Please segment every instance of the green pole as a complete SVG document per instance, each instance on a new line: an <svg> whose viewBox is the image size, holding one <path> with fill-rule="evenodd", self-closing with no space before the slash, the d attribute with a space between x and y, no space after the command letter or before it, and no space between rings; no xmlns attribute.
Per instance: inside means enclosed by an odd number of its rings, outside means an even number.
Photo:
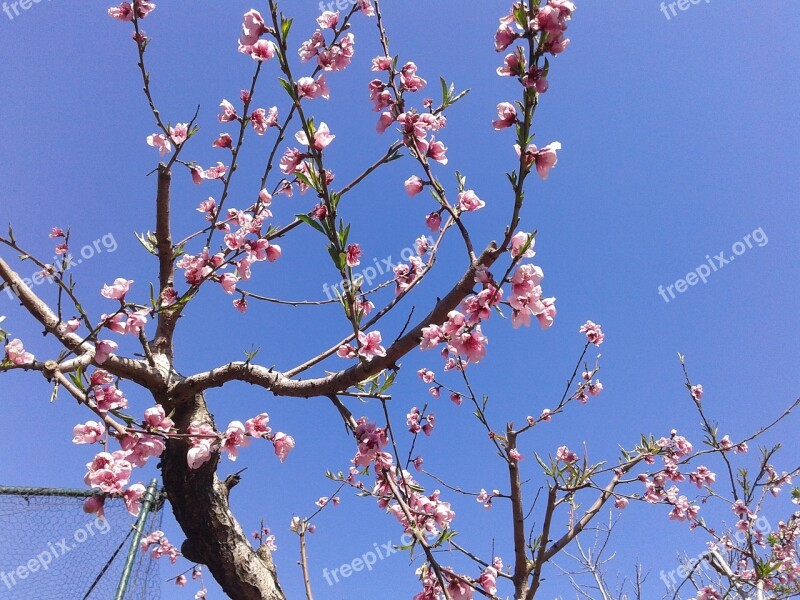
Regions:
<svg viewBox="0 0 800 600"><path fill-rule="evenodd" d="M141 506L140 513L134 526L133 536L120 581L114 600L123 600L127 588L139 545L142 535L142 529L144 526L148 515L157 495L157 479L153 479L148 487Z"/></svg>

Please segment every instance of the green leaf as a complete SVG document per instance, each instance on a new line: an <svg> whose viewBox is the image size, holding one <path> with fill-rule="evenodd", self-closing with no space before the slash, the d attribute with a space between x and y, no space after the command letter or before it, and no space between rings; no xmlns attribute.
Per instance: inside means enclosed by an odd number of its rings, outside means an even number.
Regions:
<svg viewBox="0 0 800 600"><path fill-rule="evenodd" d="M309 225L318 231L322 233L327 236L326 232L322 225L315 219L306 214L299 214L295 215L297 219Z"/></svg>

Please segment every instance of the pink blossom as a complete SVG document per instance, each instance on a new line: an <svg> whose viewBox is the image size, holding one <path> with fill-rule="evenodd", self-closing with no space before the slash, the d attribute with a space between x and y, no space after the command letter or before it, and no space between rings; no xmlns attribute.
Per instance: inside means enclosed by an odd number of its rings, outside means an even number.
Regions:
<svg viewBox="0 0 800 600"><path fill-rule="evenodd" d="M127 509L130 514L134 516L138 516L140 511L141 499L146 492L145 485L138 483L130 486L123 494L123 498Z"/></svg>
<svg viewBox="0 0 800 600"><path fill-rule="evenodd" d="M275 46L273 42L261 39L251 46L248 53L254 60L261 61L268 61L275 57Z"/></svg>
<svg viewBox="0 0 800 600"><path fill-rule="evenodd" d="M8 343L5 347L6 356L9 361L16 365L24 365L32 363L34 360L34 355L25 351L22 341L16 337Z"/></svg>
<svg viewBox="0 0 800 600"><path fill-rule="evenodd" d="M404 182L405 189L408 195L412 197L418 194L423 190L424 184L422 180L415 175L413 175Z"/></svg>
<svg viewBox="0 0 800 600"><path fill-rule="evenodd" d="M390 71L393 60L390 56L379 56L372 59L372 64L371 71Z"/></svg>
<svg viewBox="0 0 800 600"><path fill-rule="evenodd" d="M346 264L351 268L360 265L360 259L362 255L362 251L359 244L349 244L346 249Z"/></svg>
<svg viewBox="0 0 800 600"><path fill-rule="evenodd" d="M501 102L497 107L498 119L492 122L494 129L499 130L513 126L517 120L517 112L515 107L511 104L507 102Z"/></svg>
<svg viewBox="0 0 800 600"><path fill-rule="evenodd" d="M122 278L117 278L112 285L105 284L101 291L101 295L109 299L117 299L123 301L127 292L128 292L133 281Z"/></svg>
<svg viewBox="0 0 800 600"><path fill-rule="evenodd" d="M314 147L318 150L322 150L330 144L336 136L331 134L326 122L322 122L315 131L314 136ZM306 145L310 145L305 131L298 131L295 136L299 143Z"/></svg>
<svg viewBox="0 0 800 600"><path fill-rule="evenodd" d="M144 421L146 426L160 431L167 432L171 430L174 426L174 422L166 416L165 409L161 405L157 405L144 411Z"/></svg>
<svg viewBox="0 0 800 600"><path fill-rule="evenodd" d="M315 99L321 97L327 100L330 98L330 91L326 81L326 77L324 73L315 80L311 77L303 77L297 80L297 84L298 94L300 98Z"/></svg>
<svg viewBox="0 0 800 600"><path fill-rule="evenodd" d="M473 190L466 190L458 194L458 200L460 209L465 212L474 211L484 207L486 203L478 197Z"/></svg>
<svg viewBox="0 0 800 600"><path fill-rule="evenodd" d="M281 432L277 432L273 438L273 443L275 453L279 458L282 463L287 457L289 453L295 446L295 442L293 437Z"/></svg>
<svg viewBox="0 0 800 600"><path fill-rule="evenodd" d="M506 49L517 39L518 35L513 29L506 24L501 24L495 35L495 45L496 51L500 52Z"/></svg>
<svg viewBox="0 0 800 600"><path fill-rule="evenodd" d="M221 112L218 117L219 123L225 123L233 121L238 118L235 109L231 103L227 99L223 99L220 104Z"/></svg>
<svg viewBox="0 0 800 600"><path fill-rule="evenodd" d="M183 587L187 584L187 579L185 575L181 574L176 577L175 582L178 587Z"/></svg>
<svg viewBox="0 0 800 600"><path fill-rule="evenodd" d="M73 429L73 443L78 444L91 444L101 440L105 432L105 428L102 423L93 421L87 421L86 423L76 425Z"/></svg>
<svg viewBox="0 0 800 600"><path fill-rule="evenodd" d="M65 234L62 228L58 227L52 227L51 230L50 234L47 236L52 239L53 239L61 237L65 237Z"/></svg>
<svg viewBox="0 0 800 600"><path fill-rule="evenodd" d="M379 331L373 331L367 334L359 330L358 337L359 345L358 354L369 361L375 356L386 356L386 351L381 345L382 339Z"/></svg>
<svg viewBox="0 0 800 600"><path fill-rule="evenodd" d="M379 133L384 133L389 126L395 121L394 115L390 112L383 112L380 117L378 122L376 126L376 131Z"/></svg>
<svg viewBox="0 0 800 600"><path fill-rule="evenodd" d="M620 510L624 509L628 506L629 502L627 498L619 496L615 496L614 505L615 508Z"/></svg>
<svg viewBox="0 0 800 600"><path fill-rule="evenodd" d="M576 462L578 459L578 455L575 453L569 450L567 446L562 446L557 449L556 455L556 459L565 463L570 464Z"/></svg>
<svg viewBox="0 0 800 600"><path fill-rule="evenodd" d="M470 332L464 332L454 336L450 343L458 354L465 356L468 362L478 363L485 357L486 351L487 338L482 334L480 325L478 325Z"/></svg>
<svg viewBox="0 0 800 600"><path fill-rule="evenodd" d="M411 92L419 91L425 87L427 81L416 75L417 67L414 62L407 62L402 68L400 73L401 79L401 88Z"/></svg>
<svg viewBox="0 0 800 600"><path fill-rule="evenodd" d="M700 384L691 386L690 391L693 398L698 402L702 399L703 395L703 386Z"/></svg>
<svg viewBox="0 0 800 600"><path fill-rule="evenodd" d="M585 324L581 326L579 332L585 333L588 341L597 346L601 345L604 339L604 335L601 329L601 326L589 320Z"/></svg>
<svg viewBox="0 0 800 600"><path fill-rule="evenodd" d="M427 226L434 232L439 232L441 225L441 216L438 212L434 212L427 215L425 221Z"/></svg>
<svg viewBox="0 0 800 600"><path fill-rule="evenodd" d="M229 133L221 133L217 139L212 142L212 147L223 148L231 149L233 140Z"/></svg>
<svg viewBox="0 0 800 600"><path fill-rule="evenodd" d="M319 54L319 50L326 47L326 43L322 31L318 30L314 32L311 38L303 43L298 51L301 58L302 62L306 62Z"/></svg>
<svg viewBox="0 0 800 600"><path fill-rule="evenodd" d="M205 178L205 172L200 166L195 166L190 168L192 180L195 185L200 185Z"/></svg>
<svg viewBox="0 0 800 600"><path fill-rule="evenodd" d="M243 297L233 301L234 307L241 313L245 313L248 305L246 299Z"/></svg>
<svg viewBox="0 0 800 600"><path fill-rule="evenodd" d="M176 145L180 145L188 139L189 135L188 124L186 123L179 123L174 126L169 128L170 133L170 137Z"/></svg>
<svg viewBox="0 0 800 600"><path fill-rule="evenodd" d="M427 152L427 156L436 161L444 165L447 165L448 160L445 154L447 149L441 141L436 141L435 137L432 136Z"/></svg>
<svg viewBox="0 0 800 600"><path fill-rule="evenodd" d="M147 136L147 144L155 148L159 151L159 155L162 156L168 152L172 150L171 144L164 134L160 133L155 133Z"/></svg>
<svg viewBox="0 0 800 600"><path fill-rule="evenodd" d="M245 427L240 421L232 421L223 435L221 446L222 451L227 452L230 460L235 461L238 455L238 451L239 447L247 447L250 443L250 439L247 437Z"/></svg>
<svg viewBox="0 0 800 600"><path fill-rule="evenodd" d="M535 163L536 171L543 180L547 179L549 172L557 163L557 151L561 149L561 142L553 142L540 150L533 144L529 145L526 150L524 160L526 166L530 166ZM521 148L516 144L514 147L519 157L521 154Z"/></svg>
<svg viewBox="0 0 800 600"><path fill-rule="evenodd" d="M250 119L251 125L258 135L264 135L268 127L277 125L277 107L271 107L269 116L264 108L259 108L252 112Z"/></svg>
<svg viewBox="0 0 800 600"><path fill-rule="evenodd" d="M122 2L119 6L108 8L108 14L115 19L122 21L132 21L134 17L134 11L130 2ZM139 0L136 4L136 17L141 19L145 18L156 8L156 4L147 0Z"/></svg>
<svg viewBox="0 0 800 600"><path fill-rule="evenodd" d="M96 455L92 462L87 463L87 472L84 478L86 484L99 489L103 492L113 494L121 492L123 487L128 483L133 466L125 459L122 450L113 453L103 452Z"/></svg>
<svg viewBox="0 0 800 600"><path fill-rule="evenodd" d="M520 256L523 248L526 248L525 252L521 255L525 258L532 258L535 254L534 247L535 243L535 239L531 233L519 232L514 235L511 241L511 255L515 258Z"/></svg>
<svg viewBox="0 0 800 600"><path fill-rule="evenodd" d="M482 573L477 582L487 594L493 595L497 593L496 581L498 573L497 569L492 566L488 566Z"/></svg>
<svg viewBox="0 0 800 600"><path fill-rule="evenodd" d="M227 167L221 162L217 162L217 165L205 170L204 175L203 175L205 179L218 179L224 176L227 171Z"/></svg>
<svg viewBox="0 0 800 600"><path fill-rule="evenodd" d="M316 20L320 28L323 29L335 28L338 23L339 19L339 12L324 11Z"/></svg>
<svg viewBox="0 0 800 600"><path fill-rule="evenodd" d="M242 35L239 40L240 48L240 52L247 52L258 40L261 35L268 30L261 14L256 9L252 9L243 15Z"/></svg>
<svg viewBox="0 0 800 600"><path fill-rule="evenodd" d="M225 273L219 277L219 281L223 289L226 293L231 294L236 290L237 279L235 275L230 273Z"/></svg>
<svg viewBox="0 0 800 600"><path fill-rule="evenodd" d="M699 466L696 471L689 474L690 481L699 488L713 484L717 476L705 466Z"/></svg>
<svg viewBox="0 0 800 600"><path fill-rule="evenodd" d="M514 448L512 448L509 452L509 457L515 461L519 461L523 459L524 457L519 451L518 449Z"/></svg>
<svg viewBox="0 0 800 600"><path fill-rule="evenodd" d="M98 364L103 364L109 357L113 353L118 349L118 345L114 342L110 340L98 340L95 349L95 354L94 361Z"/></svg>
<svg viewBox="0 0 800 600"><path fill-rule="evenodd" d="M266 424L270 422L268 413L261 413L255 417L247 420L245 423L245 430L247 434L253 437L267 437L271 432L271 428Z"/></svg>
<svg viewBox="0 0 800 600"><path fill-rule="evenodd" d="M90 514L97 514L98 518L105 519L104 510L105 494L96 494L89 497L84 501L83 508L83 512Z"/></svg>
<svg viewBox="0 0 800 600"><path fill-rule="evenodd" d="M370 0L358 0L359 8L364 15L369 16L374 16L375 12Z"/></svg>

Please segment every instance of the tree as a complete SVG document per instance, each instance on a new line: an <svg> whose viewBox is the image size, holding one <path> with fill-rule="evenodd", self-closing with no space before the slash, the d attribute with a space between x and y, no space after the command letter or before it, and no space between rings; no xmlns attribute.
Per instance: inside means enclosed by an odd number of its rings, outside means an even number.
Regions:
<svg viewBox="0 0 800 600"><path fill-rule="evenodd" d="M441 101L417 100L427 85L415 65L392 54L378 1L360 0L344 12L323 11L318 30L299 46L304 76L296 65L291 22L271 0L267 16L253 9L245 14L238 50L254 64L252 82L235 103L223 98L217 120L228 130L212 141L226 159L207 169L184 157L200 134L201 110L186 122L166 122L152 93L145 58L151 39L140 29L156 5L137 0L109 9L110 16L131 24L145 96L156 124L146 142L166 158L156 167L155 232L140 235L141 244L158 260L158 276L147 299L142 285L120 276L100 291L115 311L98 317L86 313L69 271L70 230L52 229L61 261L52 265L29 254L11 230L0 242L35 265L59 287L56 299L48 304L0 257L0 277L26 310L65 349L53 358L38 361L29 351L32 345L8 335L2 370L33 370L91 411L96 419L75 426L75 442L104 445L89 467L85 481L100 492L86 507L101 512L104 495L123 495L135 514L145 487L133 483L135 469L157 459L173 512L186 537L179 551L156 531L145 541L154 555L177 555L206 566L231 598L285 598L273 561L270 534L261 530L255 550L230 509L229 497L239 478L217 476L222 454L233 458L255 438L268 439L282 462L296 444L292 435L271 429L267 412L219 427L208 408L212 390L240 381L258 386L281 398L327 397L357 444L352 467L328 474L339 486L373 498L399 522L413 552L423 556L421 598L498 597L498 581L518 598L534 598L548 564L584 532L608 504L621 511L631 500L670 505L670 518L705 527L697 504L669 483L689 479L710 494L717 475L702 464L691 470L690 462L713 452L727 466L732 492L729 502L744 523L741 547L706 527L728 555L714 563L728 588L797 588L796 520L791 520L771 543L768 559L758 558L760 493L788 485L796 471L778 472L769 464L773 453L766 453L754 480L734 476L727 454L746 450L754 435L733 441L719 434L702 407L702 388L686 377L687 392L702 418L708 450L697 451L677 432L642 437L613 464L592 462L565 446L536 458L544 473L542 504L531 514L520 465L521 437L603 391L589 352L605 340L601 327L589 320L580 329L586 341L559 402L540 414L500 426L488 414L488 398L473 389L468 374L488 351L483 325L495 313L509 317L514 328L536 321L546 330L556 317L555 299L544 295L541 269L532 263L536 233L521 229L526 190L537 176L544 181L557 162L560 142L534 145L536 108L547 92L552 59L568 49L565 33L575 7L567 0L515 5L501 20L495 41L496 51L507 53L497 74L517 83L518 100L499 104L494 129L514 131L518 159L508 175L508 219L484 248L474 245L470 220L486 203L457 171L453 187L436 175L436 163L447 165L447 149L442 139L447 110L467 94L441 80ZM412 408L406 418L412 441L403 443L388 403L403 357L417 349L442 351L446 377L424 368L418 375L438 398L443 390L455 404L470 404L508 475L508 490L473 494L483 504L508 503L514 552L509 568L462 547L453 537L454 513L445 493L426 491L408 469L423 470L422 459L412 457L418 434L431 434L436 421L428 406ZM249 312L257 301L293 306L337 304L352 333L291 369L268 367L272 358L252 350L243 361L225 361L215 368L187 375L177 371L175 333L203 288L234 297L232 311ZM430 191L434 208L424 219L433 236L416 239L416 254L393 268L395 295L379 307L372 302L386 285L369 286L360 243L352 241L346 203L361 183L401 157L417 171L404 182L408 196ZM325 163L337 129L313 118L312 109L331 95L328 79L349 66L355 49L353 32L374 20L383 54L375 58L369 92L378 116L377 132L399 137L347 184L340 187ZM290 301L253 292L251 279L282 255L278 241L310 230L324 246L339 280L328 300ZM463 270L456 276L441 274L445 292L419 302L425 308L391 336L377 328L432 274L439 251L453 237L462 248ZM172 173L218 188L198 208L208 222L203 228L174 237ZM246 140L268 135L274 138L259 186L242 205L232 187ZM294 194L316 199L314 207L285 224L272 223L272 199ZM288 112L261 106L257 88L273 67L289 102ZM142 420L129 414L125 386L143 387L155 401ZM299 538L308 598L311 594L305 543L315 515L291 523ZM384 413L382 424L355 412L350 399L373 402ZM458 570L442 564L436 552L452 548L473 564ZM121 352L112 332L138 343L140 356ZM426 472L454 496L463 490ZM319 499L320 511L336 503L333 499ZM306 374L318 365L330 370L314 376ZM622 491L644 483L644 493Z"/></svg>

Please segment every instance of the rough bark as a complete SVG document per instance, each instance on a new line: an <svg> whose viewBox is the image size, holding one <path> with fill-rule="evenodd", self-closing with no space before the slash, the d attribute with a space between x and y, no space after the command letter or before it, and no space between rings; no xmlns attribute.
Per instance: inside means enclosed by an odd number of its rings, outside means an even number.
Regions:
<svg viewBox="0 0 800 600"><path fill-rule="evenodd" d="M257 551L253 549L246 534L232 513L229 503L230 488L216 476L219 454L213 455L211 460L198 469L190 469L187 462L188 442L183 439L170 439L161 458L161 467L164 486L176 519L186 536L180 552L189 560L205 565L226 594L235 600L286 600L285 595L278 581L277 572L269 551L264 545ZM167 399L155 398L168 407L176 408L174 418L179 431L185 431L193 420L213 424L213 417L208 411L202 394L186 402L176 405Z"/></svg>

